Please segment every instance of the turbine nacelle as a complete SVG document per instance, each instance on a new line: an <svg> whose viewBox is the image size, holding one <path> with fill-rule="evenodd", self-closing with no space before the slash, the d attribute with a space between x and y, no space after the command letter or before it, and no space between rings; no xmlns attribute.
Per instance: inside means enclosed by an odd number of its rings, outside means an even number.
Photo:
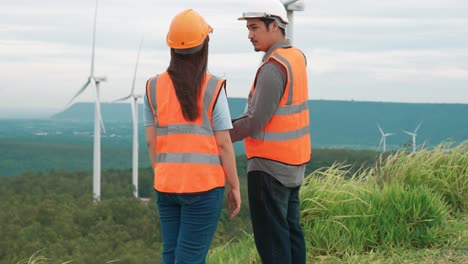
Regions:
<svg viewBox="0 0 468 264"><path fill-rule="evenodd" d="M96 82L96 83L105 82L107 81L107 77L94 77L94 78Z"/></svg>
<svg viewBox="0 0 468 264"><path fill-rule="evenodd" d="M131 98L135 100L137 100L144 97L142 96L144 95L138 94L129 94L129 95L112 101L112 102L116 102L125 101Z"/></svg>

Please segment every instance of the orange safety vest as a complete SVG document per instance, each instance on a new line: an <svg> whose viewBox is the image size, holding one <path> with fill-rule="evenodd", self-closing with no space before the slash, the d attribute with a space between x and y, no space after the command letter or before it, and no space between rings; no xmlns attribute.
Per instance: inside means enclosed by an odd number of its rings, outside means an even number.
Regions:
<svg viewBox="0 0 468 264"><path fill-rule="evenodd" d="M309 124L308 95L308 84L306 68L306 61L302 52L294 47L289 48L279 48L271 54L262 66L269 61L274 60L285 67L287 75L287 80L285 89L276 111L268 123L257 133L245 139L245 146L248 159L256 157L268 159L291 165L299 165L307 163L310 159L311 153L311 148ZM248 98L248 105L253 96L260 67L257 74Z"/></svg>
<svg viewBox="0 0 468 264"><path fill-rule="evenodd" d="M207 73L198 102L200 116L193 121L185 120L169 73L165 72L147 81L146 91L149 104L157 121L156 130L156 159L154 163L154 189L161 192L172 193L194 193L207 191L219 187L225 186L225 175L221 163L219 153L211 124L214 105L221 89L225 85L225 81Z"/></svg>

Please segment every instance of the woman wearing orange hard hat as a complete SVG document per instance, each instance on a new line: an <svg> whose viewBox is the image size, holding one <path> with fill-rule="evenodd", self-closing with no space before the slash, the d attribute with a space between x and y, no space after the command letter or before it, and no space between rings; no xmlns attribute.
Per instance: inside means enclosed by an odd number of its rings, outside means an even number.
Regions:
<svg viewBox="0 0 468 264"><path fill-rule="evenodd" d="M160 220L163 245L162 263L205 263L205 259L217 226L223 202L225 179L229 182L228 202L232 218L239 212L241 201L234 153L229 132L232 126L225 90L225 81L207 73L209 35L213 30L198 13L190 8L174 16L167 35L166 42L171 49L171 60L167 70L148 80L146 86L145 109L145 131L151 162L154 172L154 187Z"/></svg>

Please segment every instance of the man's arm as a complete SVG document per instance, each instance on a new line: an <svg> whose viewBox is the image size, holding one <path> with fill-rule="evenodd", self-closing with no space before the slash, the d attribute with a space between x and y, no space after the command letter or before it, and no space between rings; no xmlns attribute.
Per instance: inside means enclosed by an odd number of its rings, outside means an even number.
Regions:
<svg viewBox="0 0 468 264"><path fill-rule="evenodd" d="M275 113L284 91L287 77L285 68L280 64L274 61L271 61L263 65L258 76L254 93L246 113L237 119L233 120L233 129L230 130L230 134L232 142L240 141L249 136L253 135L261 130L265 126Z"/></svg>

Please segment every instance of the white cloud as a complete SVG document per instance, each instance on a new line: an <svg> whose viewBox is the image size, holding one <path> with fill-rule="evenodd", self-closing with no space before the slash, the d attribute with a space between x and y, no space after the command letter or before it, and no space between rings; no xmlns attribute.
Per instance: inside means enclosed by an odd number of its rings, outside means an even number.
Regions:
<svg viewBox="0 0 468 264"><path fill-rule="evenodd" d="M23 32L42 31L50 31L54 28L53 27L49 26L44 26L24 25L14 25L0 24L0 33L13 32Z"/></svg>
<svg viewBox="0 0 468 264"><path fill-rule="evenodd" d="M449 78L453 77L462 78L467 78L466 71L468 56L468 49L464 50L447 50L443 51L437 50L404 50L373 52L340 51L336 50L314 50L307 52L310 63L311 70L316 75L327 74L333 72L354 72L377 73L384 78L392 79L402 77L418 75L430 77L432 75Z"/></svg>
<svg viewBox="0 0 468 264"><path fill-rule="evenodd" d="M320 0L314 1L306 0L306 10L295 14L295 40L308 56L311 90L311 98L380 100L389 101L413 101L468 102L468 92L466 86L468 75L468 26L468 1L446 0L378 0ZM149 0L136 1L122 0L100 0L99 5L96 46L96 74L108 76L108 81L102 84L102 101L109 101L127 94L130 88L137 47L141 36L145 36L137 79L137 91L142 92L146 79L166 69L169 59L169 51L165 44L165 36L172 17L184 8L195 7L215 29L210 41L210 54L209 71L228 80L228 92L231 97L246 97L262 55L254 52L247 38L247 31L243 23L236 20L248 0L193 0L165 2ZM63 106L87 78L90 66L94 0L78 1L40 0L2 0L0 31L0 107L17 107L25 105L50 108ZM94 94L88 90L78 100L93 100Z"/></svg>
<svg viewBox="0 0 468 264"><path fill-rule="evenodd" d="M459 97L466 92L466 84L468 80L468 50L464 50L404 50L373 52L356 52L332 50L314 50L307 52L309 60L309 81L311 98L318 99L346 99L380 101L418 102L439 102L466 103L466 96Z"/></svg>
<svg viewBox="0 0 468 264"><path fill-rule="evenodd" d="M358 28L377 28L381 29L385 28L432 27L436 26L443 27L452 27L461 28L468 32L466 26L468 23L468 18L423 18L393 17L389 16L385 17L379 16L358 17L354 16L342 16L338 17L328 16L323 16L311 17L299 16L295 21L299 25L312 25L315 27L327 27L325 28L333 27L341 29Z"/></svg>

